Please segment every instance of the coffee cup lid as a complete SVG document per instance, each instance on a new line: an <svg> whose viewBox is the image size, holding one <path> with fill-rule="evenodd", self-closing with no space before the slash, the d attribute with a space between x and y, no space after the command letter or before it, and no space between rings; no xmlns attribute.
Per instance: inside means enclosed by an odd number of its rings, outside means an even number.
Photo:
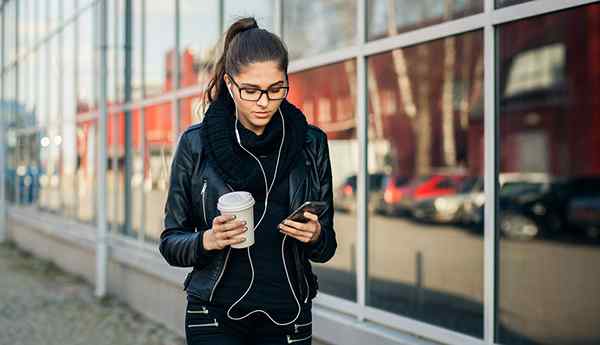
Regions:
<svg viewBox="0 0 600 345"><path fill-rule="evenodd" d="M237 192L231 192L223 195L218 199L217 208L222 212L234 212L241 211L248 208L254 206L255 202L250 192L239 191Z"/></svg>

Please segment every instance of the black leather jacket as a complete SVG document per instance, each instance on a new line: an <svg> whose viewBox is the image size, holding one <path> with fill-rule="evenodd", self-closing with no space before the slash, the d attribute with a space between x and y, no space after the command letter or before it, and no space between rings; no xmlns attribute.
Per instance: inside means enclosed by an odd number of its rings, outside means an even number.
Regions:
<svg viewBox="0 0 600 345"><path fill-rule="evenodd" d="M191 126L180 136L171 165L171 172L167 200L165 206L164 229L160 237L159 250L169 264L178 267L194 267L184 281L184 289L190 294L207 301L211 300L225 269L229 255L230 247L220 250L209 251L204 249L202 238L205 231L211 228L213 218L219 215L216 205L219 197L232 190L217 173L214 164L202 150L203 145L201 135L202 123ZM317 277L313 274L310 261L324 263L333 257L337 247L333 223L332 177L327 140L325 133L316 127L309 125L302 154L295 162L289 173L290 212L309 200L318 200L327 201L328 207L320 217L321 231L320 238L313 244L308 245L290 237L286 241L286 247L293 251L295 271L289 272L296 275L297 289L300 293L299 300L310 300L315 297L318 287Z"/></svg>

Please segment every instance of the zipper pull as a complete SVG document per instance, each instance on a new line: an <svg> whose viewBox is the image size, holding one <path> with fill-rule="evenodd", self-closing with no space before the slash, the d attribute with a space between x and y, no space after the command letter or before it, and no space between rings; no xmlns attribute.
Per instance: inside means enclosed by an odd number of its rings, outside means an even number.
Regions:
<svg viewBox="0 0 600 345"><path fill-rule="evenodd" d="M207 179L205 176L203 179L203 184L201 192L201 193L203 196L206 191L207 185Z"/></svg>

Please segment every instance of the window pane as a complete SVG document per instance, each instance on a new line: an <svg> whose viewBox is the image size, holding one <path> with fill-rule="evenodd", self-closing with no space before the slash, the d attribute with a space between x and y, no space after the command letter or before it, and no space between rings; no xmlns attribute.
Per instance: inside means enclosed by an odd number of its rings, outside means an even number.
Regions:
<svg viewBox="0 0 600 345"><path fill-rule="evenodd" d="M64 43L63 68L63 78L64 84L62 108L62 122L60 123L62 134L62 142L60 146L62 156L61 167L61 193L63 200L63 212L67 217L75 219L77 214L77 202L78 204L76 183L77 155L76 118L75 65L74 36L75 25L70 25L65 28L63 36Z"/></svg>
<svg viewBox="0 0 600 345"><path fill-rule="evenodd" d="M148 97L159 95L172 90L173 88L173 74L174 68L172 59L175 45L175 13L174 2L170 1L146 1L146 30L145 53L145 92Z"/></svg>
<svg viewBox="0 0 600 345"><path fill-rule="evenodd" d="M203 117L204 111L202 104L202 95L198 95L196 96L191 96L180 100L180 133L186 130L188 127L201 121Z"/></svg>
<svg viewBox="0 0 600 345"><path fill-rule="evenodd" d="M369 203L367 304L381 309L480 338L483 334L483 229L472 224L477 204L483 197L483 34L478 31L372 56L368 59L369 161Z"/></svg>
<svg viewBox="0 0 600 345"><path fill-rule="evenodd" d="M110 225L111 232L116 233L123 233L125 228L123 228L125 216L124 211L124 181L125 175L124 148L125 132L124 115L121 111L117 113L110 113L108 117L107 130L107 143L108 147L107 154L107 181L108 185L107 212L108 221Z"/></svg>
<svg viewBox="0 0 600 345"><path fill-rule="evenodd" d="M355 41L356 33L356 0L314 1L292 0L284 2L283 21L283 36L289 50L290 60L352 45Z"/></svg>
<svg viewBox="0 0 600 345"><path fill-rule="evenodd" d="M23 54L28 48L28 23L27 25L28 17L28 11L27 7L29 0L22 0L17 2L19 14L18 15L18 30L19 28L18 36L19 54Z"/></svg>
<svg viewBox="0 0 600 345"><path fill-rule="evenodd" d="M63 16L64 20L67 20L72 17L75 13L77 9L76 7L77 3L77 0L62 0L63 12ZM31 1L36 1L34 0L28 0Z"/></svg>
<svg viewBox="0 0 600 345"><path fill-rule="evenodd" d="M143 65L142 67L143 59L143 36L142 17L143 19L142 5L144 0L132 0L132 38L133 42L131 47L132 51L132 61L131 70L132 68L131 94L132 100L138 100L143 98Z"/></svg>
<svg viewBox="0 0 600 345"><path fill-rule="evenodd" d="M94 8L90 8L84 12L78 20L79 31L77 44L79 45L78 50L79 57L78 74L78 102L77 107L78 113L82 113L87 112L95 108L96 100L94 81L95 61L95 50L96 44L93 27L95 22L93 12Z"/></svg>
<svg viewBox="0 0 600 345"><path fill-rule="evenodd" d="M385 0L374 0L372 1L367 1L367 26L368 40L372 40L395 35L408 31L479 13L483 11L483 0L397 0L393 1Z"/></svg>
<svg viewBox="0 0 600 345"><path fill-rule="evenodd" d="M141 110L138 108L130 112L131 120L131 129L130 133L131 139L130 159L131 161L130 165L131 169L130 177L131 221L132 236L140 237L143 236L143 205L142 200L144 192L144 158L142 155L143 134L141 126Z"/></svg>
<svg viewBox="0 0 600 345"><path fill-rule="evenodd" d="M499 234L498 311L498 340L505 344L590 344L600 340L600 300L597 295L600 290L600 246L600 142L597 137L600 130L600 103L597 96L600 92L600 67L597 50L600 39L600 6L596 4L510 23L498 27L499 93L499 184L497 221Z"/></svg>
<svg viewBox="0 0 600 345"><path fill-rule="evenodd" d="M246 1L224 0L224 8L225 30L234 22L241 17L254 16L258 23L259 27L263 28L272 32L274 28L273 16L274 2L276 0L260 0Z"/></svg>
<svg viewBox="0 0 600 345"><path fill-rule="evenodd" d="M214 0L200 2L192 0L182 0L180 3L180 26L181 30L180 34L181 70L181 86L183 87L195 85L199 83L206 82L208 70L214 59L215 44L219 38L218 1Z"/></svg>
<svg viewBox="0 0 600 345"><path fill-rule="evenodd" d="M144 142L146 153L147 164L145 173L144 186L145 197L144 208L145 220L144 218L145 232L145 236L151 241L158 241L163 227L164 213L164 209L167 193L167 188L173 143L171 132L172 124L172 102L149 106L144 109Z"/></svg>
<svg viewBox="0 0 600 345"><path fill-rule="evenodd" d="M12 2L8 2L5 6L5 12L4 17L6 21L5 28L5 42L7 53L7 60L5 60L5 65L8 65L16 59L17 52L16 39L17 26L16 15L16 2L14 1Z"/></svg>
<svg viewBox="0 0 600 345"><path fill-rule="evenodd" d="M96 155L97 149L97 119L82 121L78 123L76 132L77 164L76 177L77 181L76 185L78 202L77 206L77 219L83 222L90 223L94 223L96 218L96 179L97 163Z"/></svg>
<svg viewBox="0 0 600 345"><path fill-rule="evenodd" d="M49 74L49 44L45 43L38 51L39 75L39 80L36 86L37 88L37 95L38 97L36 106L37 110L37 115L39 119L40 126L46 126L49 119L48 110L49 100L48 102L49 94L49 90L48 86L50 77Z"/></svg>
<svg viewBox="0 0 600 345"><path fill-rule="evenodd" d="M514 5L531 1L533 0L496 0L496 8L499 8Z"/></svg>
<svg viewBox="0 0 600 345"><path fill-rule="evenodd" d="M348 182L356 175L358 167L358 143L356 135L355 96L356 64L354 59L344 62L321 67L290 75L290 90L288 99L302 110L310 123L320 127L328 136L333 179L334 199L336 210L334 222L338 245L336 254L327 264L313 264L313 268L318 276L320 291L353 301L357 300L356 289L356 259L355 255L357 219L355 211L356 207L356 186Z"/></svg>

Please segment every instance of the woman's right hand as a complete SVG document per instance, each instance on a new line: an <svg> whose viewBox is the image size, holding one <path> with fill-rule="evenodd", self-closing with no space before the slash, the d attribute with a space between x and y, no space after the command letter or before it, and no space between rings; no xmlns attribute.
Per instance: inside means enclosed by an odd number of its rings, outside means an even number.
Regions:
<svg viewBox="0 0 600 345"><path fill-rule="evenodd" d="M203 245L206 250L220 250L230 245L244 242L246 238L234 238L248 230L247 229L245 221L235 220L235 216L229 215L222 215L214 218L212 228L204 233L203 238Z"/></svg>

